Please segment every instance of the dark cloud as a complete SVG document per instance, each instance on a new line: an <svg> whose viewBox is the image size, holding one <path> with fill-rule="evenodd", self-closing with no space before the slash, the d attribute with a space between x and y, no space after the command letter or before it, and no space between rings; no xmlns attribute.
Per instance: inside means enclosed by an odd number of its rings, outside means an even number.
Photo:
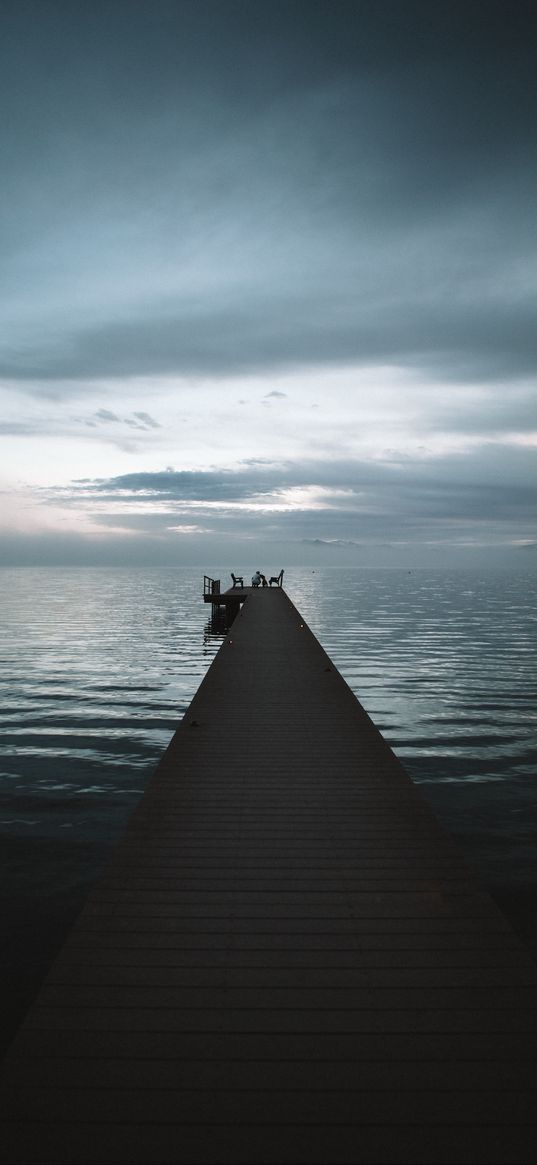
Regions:
<svg viewBox="0 0 537 1165"><path fill-rule="evenodd" d="M5 436L32 436L41 431L38 423L32 419L27 421L0 421L0 435Z"/></svg>
<svg viewBox="0 0 537 1165"><path fill-rule="evenodd" d="M293 302L282 296L211 312L209 303L192 319L177 317L106 324L69 337L69 352L59 343L55 352L26 355L24 363L0 365L0 375L31 379L30 391L40 392L39 378L64 379L69 393L76 378L176 373L220 376L296 366L395 363L446 379L479 381L532 375L537 365L537 330L533 307L504 302L487 307L458 303L446 295L445 300L433 304L427 296L413 300L396 288L387 301L370 291L369 301L355 304L336 287L329 303L303 295Z"/></svg>
<svg viewBox="0 0 537 1165"><path fill-rule="evenodd" d="M434 530L453 536L454 530L477 532L484 526L527 537L534 531L536 500L532 451L490 444L468 454L450 455L409 464L377 461L263 465L247 465L235 472L219 470L200 472L172 471L130 474L73 486L47 495L55 502L78 505L82 497L98 522L164 531L183 512L192 522L211 517L211 526L221 533L223 527L237 536L252 529L270 539L280 537L342 543L396 539L403 533L416 541L431 537ZM287 501L293 505L283 512L277 508Z"/></svg>
<svg viewBox="0 0 537 1165"><path fill-rule="evenodd" d="M470 393L466 394L466 398L459 393L455 404L447 394L443 399L436 398L430 419L423 424L447 432L499 435L503 433L530 433L537 430L537 401L534 383L522 386L497 387L495 391L483 388L477 399Z"/></svg>
<svg viewBox="0 0 537 1165"><path fill-rule="evenodd" d="M110 422L114 423L116 422L120 423L120 418L116 414L109 410L102 408L97 410L94 415L97 420L104 422Z"/></svg>
<svg viewBox="0 0 537 1165"><path fill-rule="evenodd" d="M61 436L68 437L76 433L79 425L99 431L99 439L111 440L116 444L121 445L121 430L124 426L146 432L160 429L161 425L147 413L138 411L122 418L111 410L102 408L87 416L67 416L59 410L46 413L37 413L19 420L0 421L0 436L33 437ZM112 437L106 437L106 430L111 426Z"/></svg>
<svg viewBox="0 0 537 1165"><path fill-rule="evenodd" d="M108 409L100 408L93 414L91 418L83 418L82 423L89 426L114 424L112 425L125 425L128 427L144 431L148 431L161 428L161 426L149 413L142 411L136 411L126 417L121 417L114 412Z"/></svg>
<svg viewBox="0 0 537 1165"><path fill-rule="evenodd" d="M536 363L533 256L537 167L534 50L537 15L533 1L410 0L395 4L377 0L317 0L175 3L93 2L4 4L4 155L8 186L3 223L6 298L14 326L0 358L0 373L25 382L166 373L216 375L305 364L393 361L455 379L530 375Z"/></svg>
<svg viewBox="0 0 537 1165"><path fill-rule="evenodd" d="M3 339L0 345L0 375L9 380L10 411L0 432L10 436L83 437L86 452L95 439L129 457L152 443L187 467L206 449L206 464L228 455L217 422L208 416L206 433L185 455L175 398L193 433L204 410L194 398L210 379L214 415L250 398L253 410L240 409L243 451L267 450L272 426L292 448L283 419L298 416L308 375L315 387L303 449L297 424L295 463L244 459L235 470L136 472L95 480L90 461L79 466L85 482L39 495L75 515L77 505L107 532L126 528L132 561L152 544L174 559L183 524L214 528L214 546L238 546L262 535L267 546L300 546L310 553L359 553L365 546L494 540L533 543L535 469L528 434L535 429L534 381L537 364L535 207L537 188L535 53L537 16L534 0L200 0L91 0L5 0L0 51L5 189L1 213ZM369 417L376 413L375 383L399 386L406 408L377 399L391 451L379 457L378 418L369 461L341 457L348 436L339 397L331 411L330 370L352 365L372 368L371 387L359 376L348 384ZM287 395L273 373L304 370L285 407L270 409ZM246 420L255 410L265 421L266 440L249 446ZM241 376L258 376L255 393L240 384ZM61 413L70 395L77 417ZM46 416L34 397L51 402Z"/></svg>
<svg viewBox="0 0 537 1165"><path fill-rule="evenodd" d="M119 492L124 495L129 494L134 498L140 495L173 501L222 501L240 502L250 498L253 493L270 493L276 488L283 487L295 477L298 471L292 467L271 468L253 467L240 471L225 470L201 471L177 471L169 469L161 472L138 472L92 483L95 494L112 498ZM76 484L72 496L76 496Z"/></svg>
<svg viewBox="0 0 537 1165"><path fill-rule="evenodd" d="M134 412L133 416L147 428L153 429L161 427L159 423L152 416L146 412L138 411L139 412Z"/></svg>
<svg viewBox="0 0 537 1165"><path fill-rule="evenodd" d="M338 539L337 538L329 540L318 538L308 539L310 538L303 538L302 542L307 545L320 546L331 548L352 547L359 547L363 544L350 540Z"/></svg>

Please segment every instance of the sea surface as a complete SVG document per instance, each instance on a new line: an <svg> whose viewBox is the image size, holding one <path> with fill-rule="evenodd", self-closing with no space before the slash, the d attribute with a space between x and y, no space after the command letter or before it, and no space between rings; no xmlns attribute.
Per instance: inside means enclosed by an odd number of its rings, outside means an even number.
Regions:
<svg viewBox="0 0 537 1165"><path fill-rule="evenodd" d="M0 570L2 593L0 624L0 833L2 840L2 1026L5 1044L15 1029L161 755L221 643L201 599L204 572L190 569L41 569ZM337 570L288 569L285 589L407 769L531 949L537 957L537 577L536 573ZM229 569L221 569L222 587L228 586Z"/></svg>

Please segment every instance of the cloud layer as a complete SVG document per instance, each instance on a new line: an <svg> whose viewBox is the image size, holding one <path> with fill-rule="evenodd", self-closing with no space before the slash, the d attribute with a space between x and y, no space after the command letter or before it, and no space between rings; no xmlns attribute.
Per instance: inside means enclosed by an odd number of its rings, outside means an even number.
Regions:
<svg viewBox="0 0 537 1165"><path fill-rule="evenodd" d="M534 62L529 34L535 26L534 5L493 3L437 3L433 19L429 3L206 4L160 4L158 21L148 6L135 3L9 5L3 73L7 105L6 147L13 198L6 205L4 224L6 310L12 326L0 355L0 371L6 378L61 380L160 373L216 375L301 364L389 361L457 378L526 375L536 367L535 305L528 296L536 275L534 216L536 177Z"/></svg>
<svg viewBox="0 0 537 1165"><path fill-rule="evenodd" d="M314 546L353 547L377 525L377 540L441 540L503 541L508 521L521 546L527 538L535 432L537 254L534 224L537 166L534 44L537 20L534 0L408 0L404 4L385 0L219 0L151 5L135 0L8 0L3 7L3 39L0 51L6 193L0 218L3 332L0 336L0 440L8 479L38 486L34 512L52 514L50 495L86 522L90 497L68 482L84 473L92 483L91 498L108 508L92 514L97 526L113 525L120 480L160 481L152 502L170 506L170 538L216 537L223 526ZM131 504L141 491L130 484L116 528L165 537L164 524ZM202 494L194 496L185 476L173 479L185 496L170 495L164 465L181 464ZM302 508L274 509L286 490L303 490ZM208 502L232 504L230 514L205 513ZM247 458L263 459L276 468L247 471ZM271 496L270 520L254 501ZM179 514L196 503L199 514Z"/></svg>

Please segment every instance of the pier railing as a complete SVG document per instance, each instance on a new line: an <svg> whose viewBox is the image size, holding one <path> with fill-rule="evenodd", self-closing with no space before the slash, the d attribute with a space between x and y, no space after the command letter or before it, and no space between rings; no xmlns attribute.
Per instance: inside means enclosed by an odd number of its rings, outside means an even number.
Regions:
<svg viewBox="0 0 537 1165"><path fill-rule="evenodd" d="M210 576L204 575L204 596L215 595L220 594L220 580L211 578Z"/></svg>

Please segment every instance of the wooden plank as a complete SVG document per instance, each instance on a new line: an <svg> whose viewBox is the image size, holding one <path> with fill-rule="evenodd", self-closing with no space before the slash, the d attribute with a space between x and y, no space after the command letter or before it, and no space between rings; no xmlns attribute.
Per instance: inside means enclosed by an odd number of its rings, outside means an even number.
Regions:
<svg viewBox="0 0 537 1165"><path fill-rule="evenodd" d="M218 1162L396 1165L400 1162L529 1162L537 1153L535 1054L537 1043L537 968L488 896L283 590L245 588L248 597L179 727L104 874L70 934L5 1060L2 1097L5 1159L15 1165Z"/></svg>

